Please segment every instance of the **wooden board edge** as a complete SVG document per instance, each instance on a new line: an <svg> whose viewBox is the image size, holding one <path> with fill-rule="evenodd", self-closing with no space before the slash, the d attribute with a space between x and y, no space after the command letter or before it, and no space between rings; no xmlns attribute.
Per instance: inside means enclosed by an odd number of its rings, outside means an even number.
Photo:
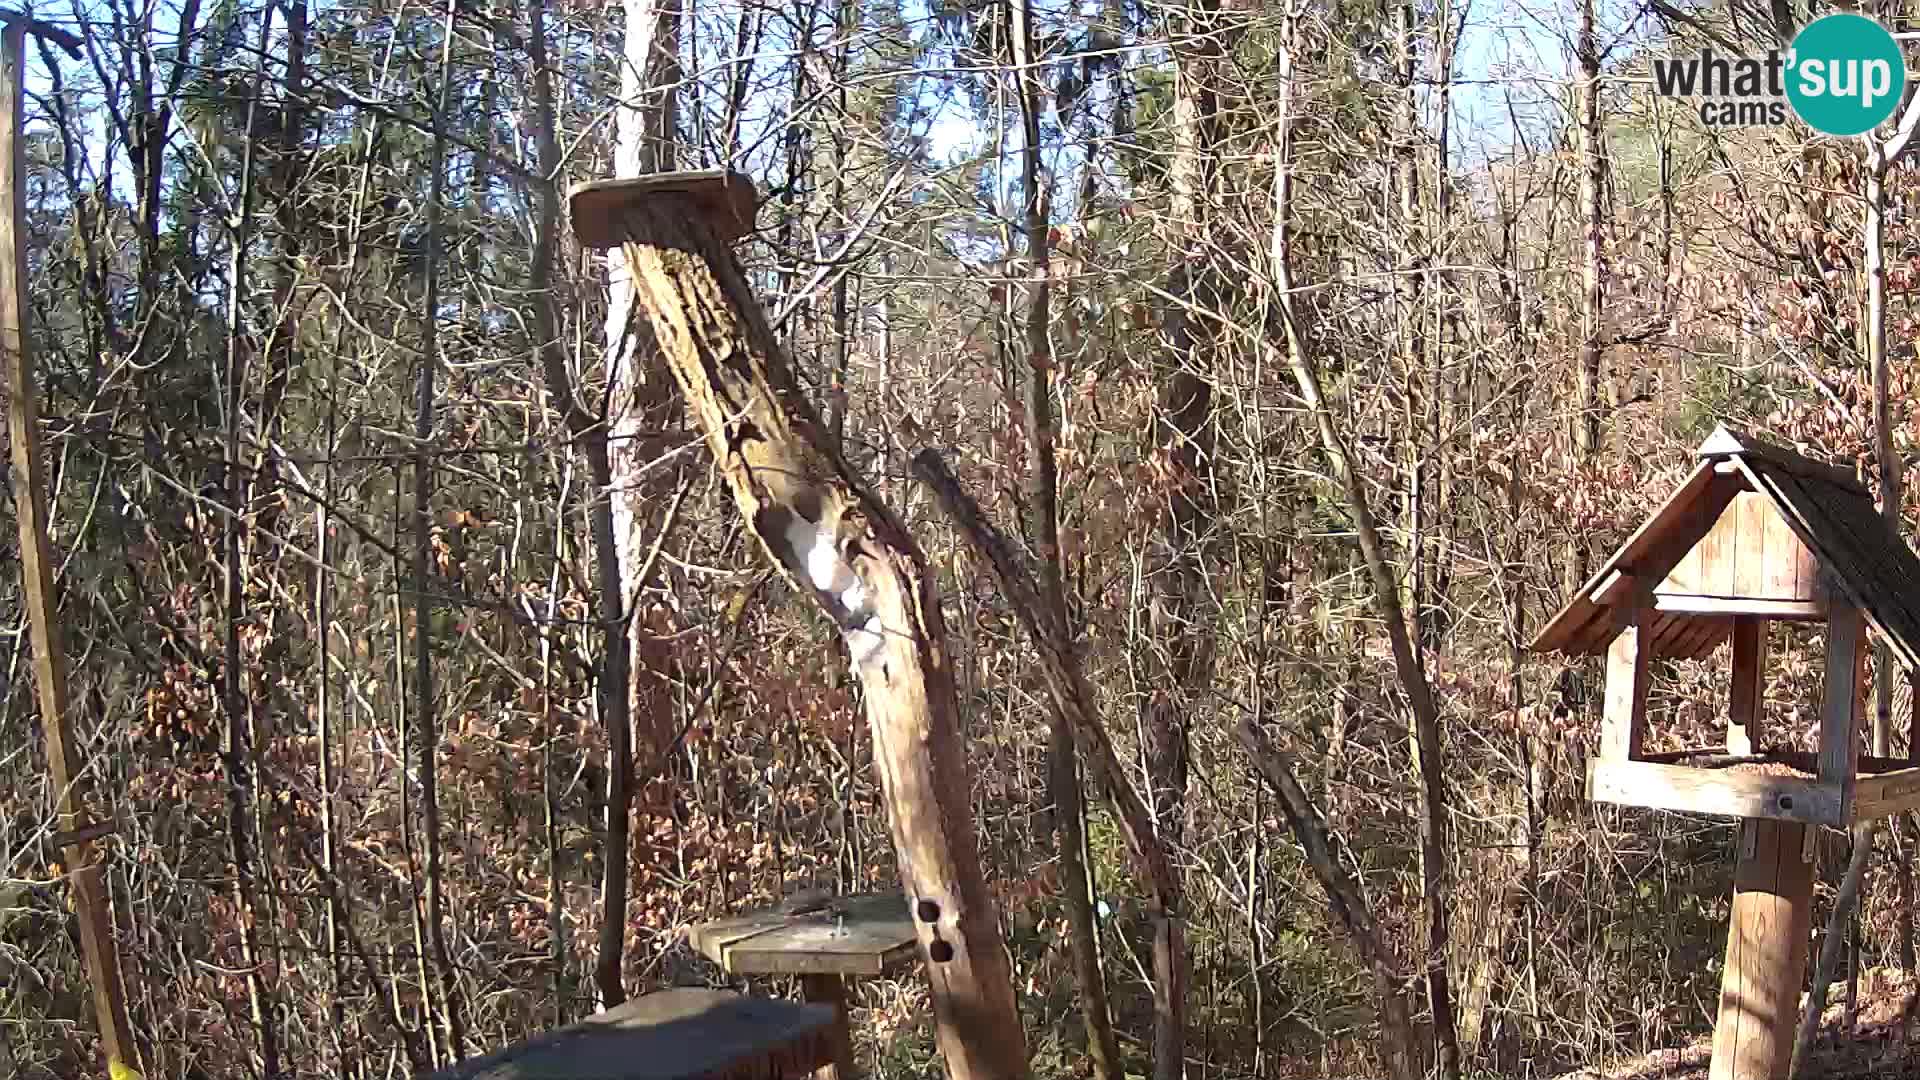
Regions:
<svg viewBox="0 0 1920 1080"><path fill-rule="evenodd" d="M1840 793L1817 781L1785 777L1729 773L1649 762L1606 760L1595 757L1588 762L1587 796L1590 801L1720 816L1763 818L1812 824L1840 826L1846 824Z"/></svg>

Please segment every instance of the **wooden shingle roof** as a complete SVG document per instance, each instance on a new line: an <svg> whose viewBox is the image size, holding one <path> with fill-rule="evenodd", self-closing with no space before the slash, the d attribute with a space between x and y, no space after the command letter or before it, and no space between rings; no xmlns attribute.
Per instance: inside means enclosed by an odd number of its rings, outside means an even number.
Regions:
<svg viewBox="0 0 1920 1080"><path fill-rule="evenodd" d="M1699 464L1680 486L1544 627L1529 646L1530 650L1592 655L1604 651L1620 626L1615 608L1644 606L1650 585L1667 576L1703 537L1741 490L1757 492L1815 558L1835 599L1857 606L1905 667L1920 668L1920 561L1898 532L1883 522L1867 489L1849 472L1730 430L1722 425L1699 447ZM1724 639L1732 618L1688 614L1660 616L1653 627L1657 655L1702 656Z"/></svg>

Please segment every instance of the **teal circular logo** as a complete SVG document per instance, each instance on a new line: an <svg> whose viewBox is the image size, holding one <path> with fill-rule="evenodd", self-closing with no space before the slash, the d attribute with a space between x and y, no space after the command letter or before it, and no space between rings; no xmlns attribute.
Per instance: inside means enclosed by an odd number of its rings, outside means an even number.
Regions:
<svg viewBox="0 0 1920 1080"><path fill-rule="evenodd" d="M1838 137L1866 133L1889 118L1902 99L1906 76L1901 50L1889 31L1872 18L1849 13L1827 15L1808 24L1795 36L1788 58L1787 96L1796 113L1815 130Z"/></svg>

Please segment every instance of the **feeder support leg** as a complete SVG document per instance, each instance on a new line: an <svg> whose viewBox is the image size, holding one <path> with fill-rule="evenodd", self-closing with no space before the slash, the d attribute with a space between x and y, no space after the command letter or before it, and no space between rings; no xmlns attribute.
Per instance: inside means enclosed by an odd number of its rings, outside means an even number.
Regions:
<svg viewBox="0 0 1920 1080"><path fill-rule="evenodd" d="M1800 990L1807 962L1812 890L1811 866L1804 856L1806 826L1799 823L1752 818L1741 821L1733 902L1709 1080L1786 1080L1798 1018Z"/></svg>

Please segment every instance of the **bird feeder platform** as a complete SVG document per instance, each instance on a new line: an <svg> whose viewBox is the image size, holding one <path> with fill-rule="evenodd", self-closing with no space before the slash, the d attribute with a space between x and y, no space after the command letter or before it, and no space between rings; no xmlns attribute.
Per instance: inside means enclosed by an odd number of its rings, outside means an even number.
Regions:
<svg viewBox="0 0 1920 1080"><path fill-rule="evenodd" d="M852 1080L851 1037L847 1008L847 978L882 975L908 965L918 954L918 938L906 898L899 892L834 897L804 912L765 911L696 925L688 930L689 943L729 974L744 976L800 976L805 1000L834 1008L836 1050L834 1066L815 1074L818 1080Z"/></svg>
<svg viewBox="0 0 1920 1080"><path fill-rule="evenodd" d="M1909 672L1920 665L1920 560L1881 518L1865 488L1848 473L1722 427L1699 448L1700 463L1670 497L1544 628L1531 645L1532 650L1607 657L1605 701L1598 751L1588 767L1588 798L1624 805L1842 827L1920 806L1920 760L1861 757L1862 677L1869 626ZM1701 658L1731 639L1732 676L1725 744L1666 754L1645 753L1649 662L1657 658ZM1771 747L1761 726L1767 630L1770 621L1825 623L1826 663L1817 752L1806 756Z"/></svg>
<svg viewBox="0 0 1920 1080"><path fill-rule="evenodd" d="M626 229L630 214L659 194L670 193L691 197L704 223L721 242L731 242L752 231L757 209L757 194L750 179L739 173L715 169L659 173L633 178L595 180L575 185L568 194L573 229L581 244L590 249L620 248L627 238Z"/></svg>
<svg viewBox="0 0 1920 1080"><path fill-rule="evenodd" d="M433 1074L432 1080L793 1080L831 1062L833 1011L821 1006L742 996L728 991L682 988L654 992L497 1052Z"/></svg>
<svg viewBox="0 0 1920 1080"><path fill-rule="evenodd" d="M1868 626L1910 674L1920 665L1920 560L1879 513L1866 489L1851 473L1721 427L1699 449L1699 463L1681 485L1543 629L1530 647L1536 651L1606 656L1605 696L1597 752L1589 763L1587 796L1594 801L1741 818L1731 917L1709 1080L1781 1080L1789 1067L1807 958L1812 895L1812 826L1848 826L1920 806L1920 761L1861 755L1862 688ZM1651 664L1657 658L1701 658L1730 641L1732 676L1724 744L1657 754L1645 751ZM1762 728L1768 631L1770 621L1825 623L1825 665L1816 750L1797 753ZM1910 723L1910 746L1920 747L1920 733Z"/></svg>

